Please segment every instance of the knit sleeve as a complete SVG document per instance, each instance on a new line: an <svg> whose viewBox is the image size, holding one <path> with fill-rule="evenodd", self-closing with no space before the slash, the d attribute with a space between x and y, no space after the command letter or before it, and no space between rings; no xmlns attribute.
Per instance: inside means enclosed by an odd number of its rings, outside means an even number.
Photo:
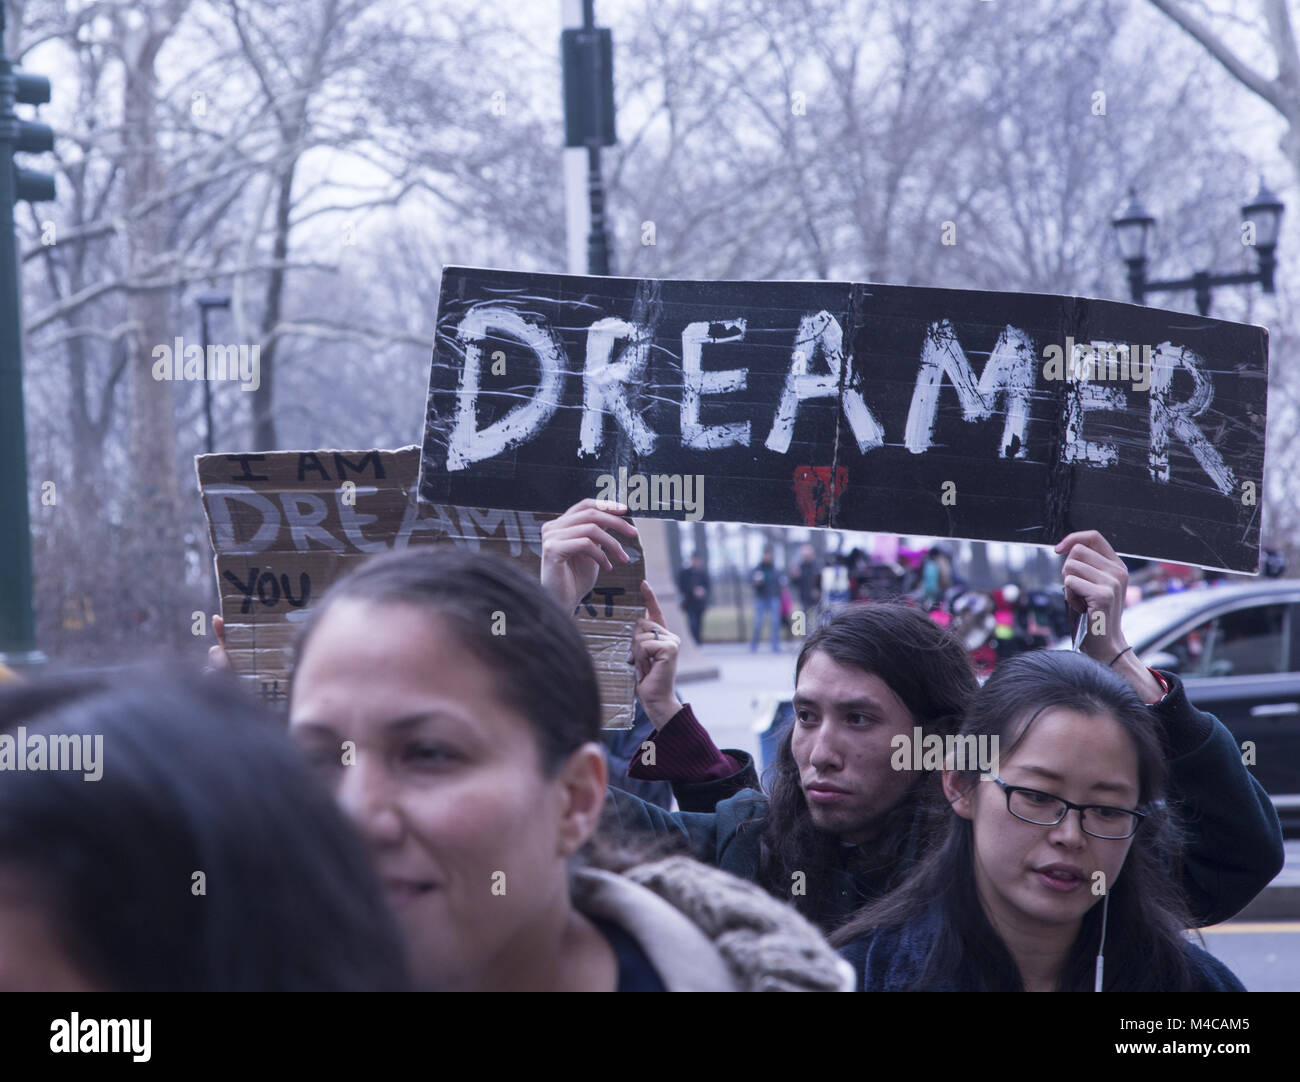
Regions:
<svg viewBox="0 0 1300 1082"><path fill-rule="evenodd" d="M708 781L728 777L743 769L743 764L718 749L707 732L694 716L688 703L647 741L641 753L632 756L628 767L628 776L634 779L656 781Z"/></svg>

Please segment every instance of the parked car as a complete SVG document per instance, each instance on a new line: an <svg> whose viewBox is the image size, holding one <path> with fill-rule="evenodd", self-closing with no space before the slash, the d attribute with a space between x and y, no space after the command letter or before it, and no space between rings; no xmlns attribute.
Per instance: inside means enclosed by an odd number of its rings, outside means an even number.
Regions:
<svg viewBox="0 0 1300 1082"><path fill-rule="evenodd" d="M1124 635L1145 665L1179 674L1193 704L1216 716L1255 759L1246 763L1272 798L1287 834L1300 833L1300 580L1264 579L1254 583L1220 586L1165 595L1136 604L1124 612Z"/></svg>
<svg viewBox="0 0 1300 1082"><path fill-rule="evenodd" d="M1216 716L1234 736L1250 769L1272 799L1287 835L1300 835L1300 579L1262 579L1257 582L1167 594L1127 608L1123 616L1125 636L1145 665L1179 674L1195 706ZM774 757L777 738L794 715L789 698L775 695L763 703L755 729L759 736L761 765L766 768ZM1056 648L1070 649L1069 638L1057 641Z"/></svg>

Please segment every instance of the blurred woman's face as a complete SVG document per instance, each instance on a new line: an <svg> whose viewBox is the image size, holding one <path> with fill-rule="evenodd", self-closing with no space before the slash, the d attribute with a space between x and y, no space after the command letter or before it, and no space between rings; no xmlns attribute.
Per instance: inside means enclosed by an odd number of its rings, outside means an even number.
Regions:
<svg viewBox="0 0 1300 1082"><path fill-rule="evenodd" d="M975 783L969 796L954 802L954 810L973 821L976 885L981 899L995 926L1031 933L1049 926L1074 926L1116 881L1133 840L1097 838L1083 831L1078 810L1070 809L1055 827L1022 821L1008 811L1006 793L991 780ZM1002 760L1000 775L1008 785L1026 787L1079 804L1094 804L1136 810L1139 797L1138 757L1134 742L1112 716L1083 714L1065 707L1043 711L1011 754ZM1087 813L1090 829L1104 829L1096 812ZM1020 798L1047 804L1043 797Z"/></svg>
<svg viewBox="0 0 1300 1082"><path fill-rule="evenodd" d="M563 783L544 775L532 724L497 698L495 674L459 644L449 623L411 605L340 601L325 614L301 657L290 713L290 732L368 841L389 898L404 928L417 978L437 988L469 988L496 983L527 958L568 912L566 859L586 838L573 835Z"/></svg>

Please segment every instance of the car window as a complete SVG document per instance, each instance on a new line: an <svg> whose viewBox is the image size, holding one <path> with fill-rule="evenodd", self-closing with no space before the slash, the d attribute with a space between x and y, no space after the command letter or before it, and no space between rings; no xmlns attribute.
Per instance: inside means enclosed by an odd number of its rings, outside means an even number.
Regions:
<svg viewBox="0 0 1300 1082"><path fill-rule="evenodd" d="M1163 648L1179 660L1179 673L1188 677L1212 677L1258 675L1288 671L1287 657L1289 652L1289 608L1285 603L1244 607L1221 615L1203 624Z"/></svg>

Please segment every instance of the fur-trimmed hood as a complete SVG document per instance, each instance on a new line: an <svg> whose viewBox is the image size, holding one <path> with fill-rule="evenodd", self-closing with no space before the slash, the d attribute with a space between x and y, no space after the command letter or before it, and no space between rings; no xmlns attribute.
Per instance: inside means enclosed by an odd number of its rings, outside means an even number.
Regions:
<svg viewBox="0 0 1300 1082"><path fill-rule="evenodd" d="M616 923L639 943L669 991L852 991L855 983L852 967L833 952L818 930L791 907L773 898L757 886L681 855L633 866L620 874L589 868L578 869L573 880L573 902L580 912Z"/></svg>

